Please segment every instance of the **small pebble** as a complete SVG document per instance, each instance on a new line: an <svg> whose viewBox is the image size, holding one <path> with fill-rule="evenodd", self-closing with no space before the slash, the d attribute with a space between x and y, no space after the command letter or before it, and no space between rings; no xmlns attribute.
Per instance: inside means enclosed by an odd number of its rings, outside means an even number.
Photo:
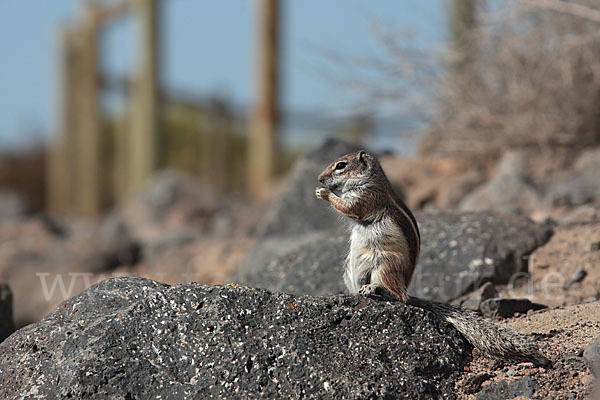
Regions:
<svg viewBox="0 0 600 400"><path fill-rule="evenodd" d="M571 285L575 283L580 282L587 276L587 272L583 267L579 267L575 272L565 286L565 288L569 288Z"/></svg>

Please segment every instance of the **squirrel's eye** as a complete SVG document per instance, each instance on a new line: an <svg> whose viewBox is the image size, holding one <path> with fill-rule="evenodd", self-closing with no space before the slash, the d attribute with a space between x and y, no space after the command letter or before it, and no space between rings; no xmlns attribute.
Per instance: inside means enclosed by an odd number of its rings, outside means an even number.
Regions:
<svg viewBox="0 0 600 400"><path fill-rule="evenodd" d="M341 170L345 168L347 164L347 162L343 161L339 162L335 165L335 170Z"/></svg>

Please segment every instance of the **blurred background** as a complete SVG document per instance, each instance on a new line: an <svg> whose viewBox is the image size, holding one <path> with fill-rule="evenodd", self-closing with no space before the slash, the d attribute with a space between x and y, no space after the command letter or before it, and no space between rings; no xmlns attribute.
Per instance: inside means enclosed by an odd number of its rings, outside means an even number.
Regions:
<svg viewBox="0 0 600 400"><path fill-rule="evenodd" d="M253 243L260 220L287 182L289 172L302 154L332 136L356 143L378 153L387 172L412 209L491 209L520 212L542 220L582 205L597 206L600 130L600 7L592 0L396 0L327 2L312 0L194 1L190 0L0 1L0 281L9 283L15 296L17 326L38 319L64 299L99 279L120 274L137 274L172 283L189 280L211 283L225 282Z"/></svg>
<svg viewBox="0 0 600 400"><path fill-rule="evenodd" d="M31 166L30 176L17 179L2 174L2 183L19 187L38 210L95 215L137 189L157 168L174 167L203 177L225 189L245 192L286 171L301 151L325 136L339 134L363 139L374 148L400 150L409 154L415 146L398 139L418 120L412 115L400 115L363 99L360 92L348 90L332 76L360 67L359 58L375 58L383 51L373 31L383 21L414 33L420 47L440 45L447 35L442 1L380 2L350 1L342 7L335 3L321 4L317 1L281 3L241 1L229 4L186 1L93 1L63 0L37 3L2 2L3 59L1 88L11 96L2 96L0 120L0 141L4 158L19 159ZM355 60L356 67L344 67L343 57Z"/></svg>

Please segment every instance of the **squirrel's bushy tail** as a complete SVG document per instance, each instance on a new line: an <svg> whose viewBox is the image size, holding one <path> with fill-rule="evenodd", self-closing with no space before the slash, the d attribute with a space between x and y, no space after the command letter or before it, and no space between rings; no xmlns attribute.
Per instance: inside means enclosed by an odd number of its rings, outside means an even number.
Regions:
<svg viewBox="0 0 600 400"><path fill-rule="evenodd" d="M528 336L511 330L479 316L475 312L443 303L418 298L410 296L406 303L432 312L450 323L476 348L489 357L505 359L515 361L531 362L538 366L549 366L551 362L539 350Z"/></svg>

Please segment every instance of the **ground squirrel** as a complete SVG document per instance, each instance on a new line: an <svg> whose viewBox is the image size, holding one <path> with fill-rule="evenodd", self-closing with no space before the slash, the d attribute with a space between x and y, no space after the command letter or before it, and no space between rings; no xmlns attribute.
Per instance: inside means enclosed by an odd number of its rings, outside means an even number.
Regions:
<svg viewBox="0 0 600 400"><path fill-rule="evenodd" d="M407 291L419 256L420 244L420 235L417 222L412 213L394 191L377 159L363 150L339 158L332 163L319 175L318 180L323 186L317 187L315 193L318 198L327 201L339 212L352 220L350 247L346 261L344 280L349 292L387 299L395 299L430 311L449 322L474 346L488 356L514 361L529 361L545 367L551 363L538 349L527 336L493 323L468 310L446 304L408 296Z"/></svg>

